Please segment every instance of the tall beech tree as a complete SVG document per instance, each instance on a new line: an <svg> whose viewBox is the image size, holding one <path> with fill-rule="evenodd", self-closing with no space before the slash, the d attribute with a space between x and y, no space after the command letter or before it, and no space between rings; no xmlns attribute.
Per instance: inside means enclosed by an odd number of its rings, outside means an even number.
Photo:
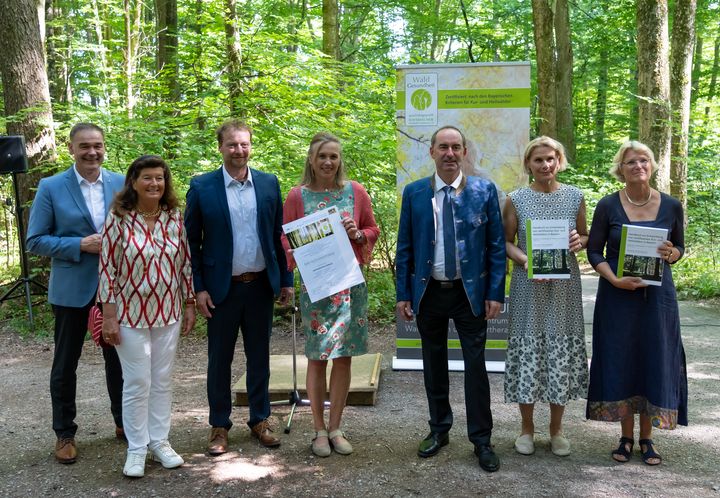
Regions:
<svg viewBox="0 0 720 498"><path fill-rule="evenodd" d="M670 87L669 54L668 15L668 0L637 0L636 7L637 36L638 87L639 109L639 140L646 144L653 150L659 169L654 176L654 184L661 192L670 193L670 158L671 136Z"/></svg>
<svg viewBox="0 0 720 498"><path fill-rule="evenodd" d="M672 119L673 123L672 134L670 172L671 184L670 193L682 202L685 213L687 213L687 162L691 93L692 87L691 83L692 65L693 61L692 52L695 42L695 24L696 0L677 0L673 18L672 42L671 51L671 68L670 95L673 113Z"/></svg>
<svg viewBox="0 0 720 498"><path fill-rule="evenodd" d="M0 75L3 87L3 97L7 131L10 135L24 135L30 171L28 175L19 175L18 189L21 201L25 202L31 198L30 188L36 186L41 174L41 169L37 167L41 162L54 159L55 153L55 138L49 88L45 63L38 10L33 3L22 0L5 0L0 18L0 54Z"/></svg>

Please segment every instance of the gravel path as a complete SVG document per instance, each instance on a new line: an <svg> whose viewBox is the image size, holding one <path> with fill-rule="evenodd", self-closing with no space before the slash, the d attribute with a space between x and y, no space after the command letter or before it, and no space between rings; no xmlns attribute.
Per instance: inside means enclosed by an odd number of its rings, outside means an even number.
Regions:
<svg viewBox="0 0 720 498"><path fill-rule="evenodd" d="M637 450L628 464L614 464L608 454L617 444L619 425L585 421L583 400L571 402L566 411L565 433L572 443L572 455L562 458L552 455L549 446L547 406L537 406L537 452L531 456L516 455L512 446L520 425L516 406L503 403L502 375L490 374L495 425L493 442L502 462L499 472L490 475L480 470L466 436L461 373L451 373L452 403L456 415L450 443L435 458L421 459L416 456L417 444L427 433L427 412L421 372L393 371L389 368L395 337L393 328L373 328L370 350L385 354L378 401L375 407L348 407L345 415L346 429L356 452L347 457L335 454L325 459L315 458L308 449L313 429L308 407L299 408L291 434L282 434L282 446L275 451L260 448L245 425L247 408L235 408L233 416L236 425L230 433L231 453L212 459L203 453L208 429L205 390L206 342L200 337L183 338L177 357L171 443L188 463L174 471L149 462L144 479L132 480L121 475L126 447L115 439L103 377L101 353L88 341L78 372L78 440L80 456L76 465L61 465L54 462L48 382L52 353L52 340L23 340L9 330L0 331L0 407L0 496L156 496L160 497L221 496L488 496L720 496L720 377L717 366L720 359L720 313L716 308L694 303L681 303L683 333L688 362L690 426L654 434L664 464L653 468L643 465ZM272 346L274 354L288 354L292 349L289 329L276 329ZM595 279L584 277L586 292L586 323L591 321ZM290 409L278 406L274 411L277 427L282 424ZM240 344L235 364L237 378L245 370Z"/></svg>

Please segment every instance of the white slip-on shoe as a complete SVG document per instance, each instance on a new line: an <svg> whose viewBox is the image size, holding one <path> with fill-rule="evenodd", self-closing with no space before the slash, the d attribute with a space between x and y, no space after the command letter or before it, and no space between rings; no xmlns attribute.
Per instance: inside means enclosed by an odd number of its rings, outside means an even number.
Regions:
<svg viewBox="0 0 720 498"><path fill-rule="evenodd" d="M125 464L123 469L123 473L125 476L138 478L144 476L145 463L147 454L143 452L144 453L134 453L128 452Z"/></svg>
<svg viewBox="0 0 720 498"><path fill-rule="evenodd" d="M151 459L154 461L160 462L164 468L171 469L181 466L184 462L183 458L176 453L171 446L168 441L164 441L151 449Z"/></svg>
<svg viewBox="0 0 720 498"><path fill-rule="evenodd" d="M570 454L570 442L563 435L559 433L552 437L551 438L551 452L557 456L566 456Z"/></svg>
<svg viewBox="0 0 720 498"><path fill-rule="evenodd" d="M531 455L535 452L535 448L534 444L533 435L529 434L521 434L515 441L514 446L516 451L521 454L526 455Z"/></svg>

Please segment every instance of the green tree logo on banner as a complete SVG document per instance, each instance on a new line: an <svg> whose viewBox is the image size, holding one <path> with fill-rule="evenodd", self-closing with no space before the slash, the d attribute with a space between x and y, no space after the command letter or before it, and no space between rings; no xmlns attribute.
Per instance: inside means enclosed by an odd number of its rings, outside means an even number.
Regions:
<svg viewBox="0 0 720 498"><path fill-rule="evenodd" d="M418 89L412 93L411 98L411 102L412 106L421 111L426 109L430 106L432 102L432 98L430 93L426 90L422 89Z"/></svg>

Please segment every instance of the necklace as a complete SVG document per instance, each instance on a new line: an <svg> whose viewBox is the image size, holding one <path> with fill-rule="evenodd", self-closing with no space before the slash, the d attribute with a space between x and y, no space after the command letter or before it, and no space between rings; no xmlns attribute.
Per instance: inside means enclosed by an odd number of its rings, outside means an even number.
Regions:
<svg viewBox="0 0 720 498"><path fill-rule="evenodd" d="M136 208L136 212L140 215L145 218L153 218L159 216L159 215L161 211L161 207L159 206L153 211L149 212L143 211L138 208Z"/></svg>
<svg viewBox="0 0 720 498"><path fill-rule="evenodd" d="M628 202L633 205L639 207L641 207L647 204L648 204L652 197L652 190L649 191L649 194L646 200L642 202L634 202L629 196L626 189L622 189Z"/></svg>

